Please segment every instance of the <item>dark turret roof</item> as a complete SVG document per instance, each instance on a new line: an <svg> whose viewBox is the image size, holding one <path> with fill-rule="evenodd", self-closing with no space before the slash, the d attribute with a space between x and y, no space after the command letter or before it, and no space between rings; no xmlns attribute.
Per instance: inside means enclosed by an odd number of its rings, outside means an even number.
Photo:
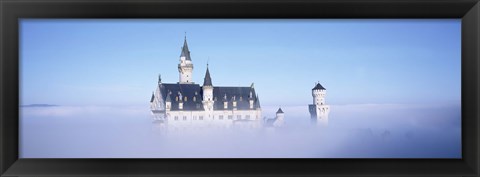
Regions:
<svg viewBox="0 0 480 177"><path fill-rule="evenodd" d="M188 60L191 60L190 56L190 52L188 48L186 37L185 36L184 44L182 48L181 56L179 57L185 57L187 61Z"/></svg>
<svg viewBox="0 0 480 177"><path fill-rule="evenodd" d="M327 90L319 83L317 83L317 85L311 90Z"/></svg>
<svg viewBox="0 0 480 177"><path fill-rule="evenodd" d="M203 86L212 86L212 83L208 67L208 66L207 64L207 68L204 80L204 82Z"/></svg>
<svg viewBox="0 0 480 177"><path fill-rule="evenodd" d="M276 113L278 114L281 113L284 113L280 107Z"/></svg>
<svg viewBox="0 0 480 177"><path fill-rule="evenodd" d="M150 102L153 102L155 97L154 98L154 93L152 91L152 94Z"/></svg>

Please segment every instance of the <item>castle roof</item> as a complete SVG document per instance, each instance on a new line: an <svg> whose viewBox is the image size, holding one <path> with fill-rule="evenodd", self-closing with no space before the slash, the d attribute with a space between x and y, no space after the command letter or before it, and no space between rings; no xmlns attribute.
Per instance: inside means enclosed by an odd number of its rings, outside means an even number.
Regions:
<svg viewBox="0 0 480 177"><path fill-rule="evenodd" d="M171 110L179 110L178 105L179 102L183 101L183 110L204 110L202 102L203 96L203 91L202 87L198 84L173 84L163 83L160 91L162 95L166 100L171 102ZM256 94L254 88L248 87L213 87L214 110L233 110L233 102L236 101L236 110L250 110L249 95L251 91L253 95L257 95ZM257 96L256 96L253 104L253 109L260 108L260 103ZM227 109L224 109L224 101L228 102L227 103ZM179 98L180 94L183 98ZM226 101L224 99L226 95Z"/></svg>
<svg viewBox="0 0 480 177"><path fill-rule="evenodd" d="M185 57L187 61L188 60L191 60L190 53L189 49L188 48L186 37L185 36L184 44L182 48L181 56L179 57Z"/></svg>
<svg viewBox="0 0 480 177"><path fill-rule="evenodd" d="M163 86L160 91L162 95L166 100L171 102L171 110L179 110L178 103L182 102L183 104L183 110L204 110L203 108L202 101L202 97L200 94L201 89L199 85L197 84L168 84L164 83ZM195 100L192 98L196 96ZM186 97L187 99L184 98Z"/></svg>
<svg viewBox="0 0 480 177"><path fill-rule="evenodd" d="M254 89L250 87L214 87L213 90L213 94L214 100L217 99L214 103L214 109L217 110L224 110L224 101L219 101L224 99L224 98L226 94L227 99L226 99L228 106L229 107L225 110L232 110L233 108L233 101L237 102L236 103L236 109L239 110L249 110L250 108L250 103L248 97L249 99L250 92L252 92L252 94L256 94ZM255 99L253 105L253 109L260 108L259 102L258 99Z"/></svg>
<svg viewBox="0 0 480 177"><path fill-rule="evenodd" d="M327 90L319 83L317 83L317 85L311 90Z"/></svg>
<svg viewBox="0 0 480 177"><path fill-rule="evenodd" d="M205 74L203 86L212 86L212 83L209 71L208 64L207 67L206 74Z"/></svg>
<svg viewBox="0 0 480 177"><path fill-rule="evenodd" d="M278 114L279 113L284 113L280 107L276 113Z"/></svg>

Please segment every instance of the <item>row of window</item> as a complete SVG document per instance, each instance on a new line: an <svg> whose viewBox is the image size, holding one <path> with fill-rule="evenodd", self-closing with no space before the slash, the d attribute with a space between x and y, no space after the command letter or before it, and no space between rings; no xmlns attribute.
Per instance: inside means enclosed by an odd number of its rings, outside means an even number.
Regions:
<svg viewBox="0 0 480 177"><path fill-rule="evenodd" d="M219 115L218 118L219 120L223 120L224 118L224 116L223 115ZM228 115L227 119L232 121L233 117L232 115ZM240 115L238 115L236 116L237 120L243 119L242 118L242 116ZM174 120L176 121L180 119L179 118L178 116L174 116ZM198 116L198 120L203 120L203 116ZM245 118L246 119L250 119L250 115L246 115ZM187 120L187 116L183 116L182 119L183 120ZM192 118L193 120L197 120L197 116L193 116ZM215 116L212 117L215 119Z"/></svg>
<svg viewBox="0 0 480 177"><path fill-rule="evenodd" d="M188 97L186 95L183 100L184 101L188 101ZM177 96L176 95L175 99L178 103L179 100L179 97ZM195 96L194 98L193 96L193 100L195 103L197 98ZM240 101L243 101L243 97L240 97ZM217 97L216 98L215 96L214 101L217 101ZM233 97L232 98L235 102L235 98ZM208 98L208 101L210 101L210 98Z"/></svg>

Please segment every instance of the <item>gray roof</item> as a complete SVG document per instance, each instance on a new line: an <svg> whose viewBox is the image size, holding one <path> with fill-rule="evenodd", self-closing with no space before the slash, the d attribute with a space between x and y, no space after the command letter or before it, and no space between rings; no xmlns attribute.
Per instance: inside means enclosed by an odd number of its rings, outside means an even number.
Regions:
<svg viewBox="0 0 480 177"><path fill-rule="evenodd" d="M181 56L179 57L186 57L186 60L191 60L190 53L190 51L189 51L186 38L185 38L183 47L182 48Z"/></svg>
<svg viewBox="0 0 480 177"><path fill-rule="evenodd" d="M252 93L252 95L255 95L255 89L250 87L214 87L213 92L214 100L216 97L217 101L214 104L214 109L217 110L224 110L224 103L223 99L226 94L227 98L227 100L228 108L225 110L232 110L233 108L233 101L237 101L236 106L237 110L248 110L250 109L250 105L249 100L250 90ZM259 102L257 98L251 101L253 101L253 109L260 108Z"/></svg>
<svg viewBox="0 0 480 177"><path fill-rule="evenodd" d="M179 102L183 102L183 110L204 110L203 107L202 102L201 87L197 84L167 84L163 83L160 88L162 95L166 100L171 102L171 110L179 110L178 104ZM181 94L182 98L179 98ZM187 100L185 100L185 97L187 97ZM193 98L193 97L195 97L195 102Z"/></svg>
<svg viewBox="0 0 480 177"><path fill-rule="evenodd" d="M203 91L202 87L198 84L169 84L163 83L160 87L162 95L166 100L166 101L170 100L171 104L171 110L178 110L178 104L181 100L176 98L181 94L183 98L183 110L204 110L202 102L203 96ZM254 88L248 87L213 87L214 110L233 110L233 101L235 100L237 103L236 110L250 110L250 105L249 100L250 92L252 92L252 95L256 95ZM253 109L260 108L258 96L253 99ZM227 109L224 109L224 97L226 96L227 105L228 105ZM185 102L185 97L188 99ZM196 97L194 102L193 97ZM171 95L167 96L169 92Z"/></svg>
<svg viewBox="0 0 480 177"><path fill-rule="evenodd" d="M203 86L212 86L212 83L209 71L208 64L207 67L206 74L205 74Z"/></svg>
<svg viewBox="0 0 480 177"><path fill-rule="evenodd" d="M279 113L284 113L280 107L276 113L278 114Z"/></svg>
<svg viewBox="0 0 480 177"><path fill-rule="evenodd" d="M317 83L317 85L311 90L327 90L319 83Z"/></svg>

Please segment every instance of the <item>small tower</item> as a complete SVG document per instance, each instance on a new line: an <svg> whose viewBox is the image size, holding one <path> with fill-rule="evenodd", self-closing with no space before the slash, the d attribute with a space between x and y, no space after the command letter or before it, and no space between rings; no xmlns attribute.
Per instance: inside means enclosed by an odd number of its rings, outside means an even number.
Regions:
<svg viewBox="0 0 480 177"><path fill-rule="evenodd" d="M203 92L203 103L202 101L205 110L208 111L212 111L213 109L213 102L214 104L213 95L213 87L209 71L208 65L207 63L207 68L205 76L204 81L202 88Z"/></svg>
<svg viewBox="0 0 480 177"><path fill-rule="evenodd" d="M187 43L186 37L185 35L184 43L180 57L180 63L178 64L179 78L179 83L182 84L193 84L192 78L193 70L193 66L190 55L190 51L189 51Z"/></svg>
<svg viewBox="0 0 480 177"><path fill-rule="evenodd" d="M309 109L311 116L312 122L316 122L317 125L328 125L328 116L330 111L329 106L325 104L326 89L319 83L318 82L312 90L313 101L313 105L309 105Z"/></svg>
<svg viewBox="0 0 480 177"><path fill-rule="evenodd" d="M280 127L284 125L284 113L281 108L279 108L276 113L276 116L274 124L273 122L274 127Z"/></svg>

